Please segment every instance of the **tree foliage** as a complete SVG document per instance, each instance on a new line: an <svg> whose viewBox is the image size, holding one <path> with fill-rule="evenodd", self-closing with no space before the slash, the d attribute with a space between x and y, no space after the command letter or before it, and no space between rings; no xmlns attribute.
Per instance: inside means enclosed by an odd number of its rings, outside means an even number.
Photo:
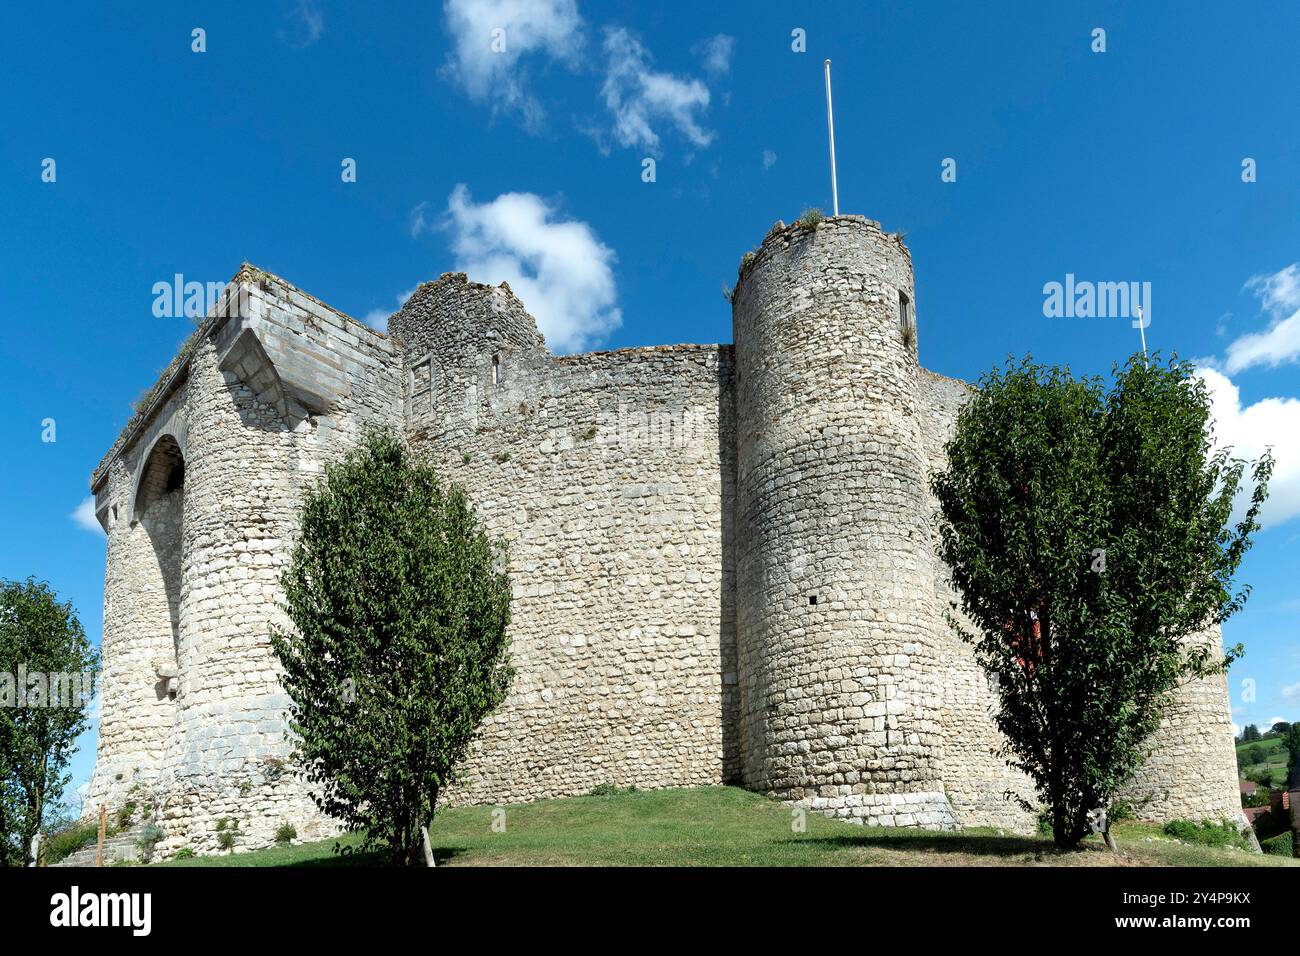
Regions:
<svg viewBox="0 0 1300 956"><path fill-rule="evenodd" d="M32 580L0 582L0 866L30 865L33 837L43 829L70 779L67 768L77 749L74 741L88 726L88 713L99 665L99 653L89 642L70 602L61 603L48 584Z"/></svg>
<svg viewBox="0 0 1300 956"><path fill-rule="evenodd" d="M507 647L510 595L504 544L490 539L460 488L442 483L431 466L411 454L392 432L367 433L357 450L328 468L323 481L304 498L300 531L284 579L285 609L293 627L274 632L273 645L284 668L283 684L291 700L291 727L301 765L321 809L367 836L363 849L382 844L394 862L419 862L424 832L483 720L504 700L513 675Z"/></svg>
<svg viewBox="0 0 1300 956"><path fill-rule="evenodd" d="M1300 724L1291 724L1288 729L1283 739L1283 745L1285 749L1287 758L1287 775L1286 784L1288 788L1300 787L1300 777L1297 773L1297 768L1300 764Z"/></svg>
<svg viewBox="0 0 1300 956"><path fill-rule="evenodd" d="M1222 656L1192 636L1238 612L1250 590L1233 591L1233 578L1254 533L1273 462L1267 452L1253 468L1255 487L1244 517L1232 525L1233 502L1243 484L1246 463L1213 448L1210 400L1204 384L1189 364L1135 356L1116 370L1109 388L1100 378L1074 378L1067 369L1037 365L1029 359L989 372L960 413L948 450L948 468L932 480L941 511L939 552L950 570L969 624L951 619L999 687L996 721L1009 743L1008 761L1028 774L1051 815L1057 845L1074 846L1089 832L1089 811L1106 806L1140 763L1143 743L1157 728L1171 693L1181 682L1223 672L1241 648Z"/></svg>

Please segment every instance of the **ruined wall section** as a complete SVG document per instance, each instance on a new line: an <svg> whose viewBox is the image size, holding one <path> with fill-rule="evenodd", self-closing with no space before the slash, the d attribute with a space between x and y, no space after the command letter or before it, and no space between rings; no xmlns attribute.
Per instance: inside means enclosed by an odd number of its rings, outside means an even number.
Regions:
<svg viewBox="0 0 1300 956"><path fill-rule="evenodd" d="M270 274L247 267L233 283L243 292L238 314L213 317L186 361L184 389L170 399L183 423L185 471L177 694L168 703L170 731L147 784L162 804L161 822L167 832L161 853L186 845L198 850L216 850L216 821L224 817L239 828L238 846L268 845L280 823L291 822L302 836L325 835L333 829L318 814L303 785L287 771L286 713L288 706L269 639L271 625L281 620L279 578L289 558L302 494L329 461L348 450L368 423L400 427L401 377L388 338L331 309ZM114 504L129 498L133 457L143 448L138 438L109 467ZM149 581L129 562L117 561L110 542L109 575L126 595L146 595ZM115 611L105 629L143 646L148 636ZM117 806L126 800L132 775L107 780L98 796ZM121 695L104 694L104 721L112 725ZM107 658L136 659L141 654L129 646L110 645ZM96 782L122 761L99 758ZM157 430L178 429L160 421Z"/></svg>
<svg viewBox="0 0 1300 956"><path fill-rule="evenodd" d="M279 666L269 640L272 625L284 626L279 579L290 558L303 492L321 476L325 462L343 456L369 424L399 425L400 381L388 339L267 274L257 273L248 282L249 316L224 322L190 363L188 499L185 526L187 561L181 623L182 649L178 728L165 760L167 845L216 849L216 822L224 817L239 823L241 844L266 845L282 822L294 823L301 837L329 834L332 825L320 819L303 782L286 771L290 745L284 738L289 701L279 684Z"/></svg>
<svg viewBox="0 0 1300 956"><path fill-rule="evenodd" d="M510 544L513 592L511 638L517 676L506 704L484 726L453 802L507 802L583 793L600 784L647 787L717 784L734 773L737 757L724 714L735 703L734 622L729 596L728 530L723 516L729 513L731 350L724 346L680 346L554 357L546 350L533 321L506 286L480 286L452 273L422 287L388 324L406 364L410 441L466 489L490 531Z"/></svg>
<svg viewBox="0 0 1300 956"><path fill-rule="evenodd" d="M157 780L160 760L172 732L175 708L156 666L159 661L175 663L174 633L179 609L171 597L179 590L180 548L183 489L145 496L137 515L140 486L151 452L170 441L179 449L184 442L188 383L182 378L168 399L157 408L149 427L142 431L129 453L115 459L96 490L96 513L106 533L106 563L104 593L103 666L99 688L101 702L96 767L83 803L88 814L102 803L117 805L133 785L150 786Z"/></svg>

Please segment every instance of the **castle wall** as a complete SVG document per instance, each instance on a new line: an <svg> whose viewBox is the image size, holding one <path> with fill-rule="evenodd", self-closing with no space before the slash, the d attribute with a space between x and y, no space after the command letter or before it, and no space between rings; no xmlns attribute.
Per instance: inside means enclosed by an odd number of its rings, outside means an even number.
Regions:
<svg viewBox="0 0 1300 956"><path fill-rule="evenodd" d="M1162 724L1145 749L1144 763L1117 798L1132 805L1138 818L1162 822L1174 819L1241 820L1233 730L1225 676L1193 682L1176 690ZM997 694L981 670L970 647L945 627L942 719L944 730L943 773L949 797L961 824L995 826L1024 831L1033 827L1033 818L1006 796L1008 792L1037 804L1031 780L997 756L1006 743L993 722ZM918 381L918 404L925 410L923 435L931 473L946 467L944 444L951 435L960 407L972 389L968 384L923 370ZM952 611L967 630L976 630L970 620L950 603L958 600L941 559L935 556L936 614ZM1217 627L1190 640L1211 645L1213 656L1221 656L1222 644ZM937 501L929 495L931 513L937 515Z"/></svg>
<svg viewBox="0 0 1300 956"><path fill-rule="evenodd" d="M653 348L555 358L545 348L532 322L508 288L480 286L454 274L422 287L388 325L403 350L407 369L411 443L429 454L442 473L465 487L490 531L510 544L513 591L511 638L517 676L506 703L484 726L452 802L506 802L587 792L598 784L649 787L715 784L734 774L736 749L725 728L735 695L734 622L730 602L727 515L730 509L730 348L715 346Z"/></svg>
<svg viewBox="0 0 1300 956"><path fill-rule="evenodd" d="M1121 798L1131 803L1138 818L1165 821L1179 819L1243 822L1231 712L1226 675L1187 683L1176 690L1160 727L1146 749L1145 760L1129 786L1121 794ZM1218 626L1189 639L1189 644L1204 643L1212 648L1213 656L1222 657L1222 641Z"/></svg>
<svg viewBox="0 0 1300 956"><path fill-rule="evenodd" d="M176 663L175 639L178 630L183 490L146 496L138 520L133 520L135 472L143 470L143 461L130 467L120 460L114 467L102 504L107 536L107 556L104 595L103 671L100 684L101 705L96 771L84 803L91 808L136 784L156 780L161 757L172 730L174 707L157 672L156 662Z"/></svg>
<svg viewBox="0 0 1300 956"><path fill-rule="evenodd" d="M961 612L959 599L943 561L934 550L935 534L931 533L931 556L933 567L933 617L937 622L941 660L939 704L943 729L940 761L945 788L958 822L964 826L991 826L1022 832L1032 831L1036 820L1009 795L1037 804L1032 783L1023 772L1008 767L1003 752L1007 742L994 723L997 700L996 690L978 663L972 647L962 640L947 622L947 614L953 614L967 631L975 631L973 623ZM937 527L938 503L929 489L929 476L946 468L945 444L952 434L959 409L972 389L968 384L921 369L917 379L917 396L923 445L927 464L926 499L931 529Z"/></svg>
<svg viewBox="0 0 1300 956"><path fill-rule="evenodd" d="M216 849L216 821L225 816L239 827L241 845L266 845L281 822L292 822L305 837L333 832L317 812L302 783L283 771L290 747L284 736L288 700L279 685L277 661L268 641L272 624L279 624L279 576L288 561L302 489L319 476L325 461L344 454L367 422L400 423L400 380L387 339L265 275L245 277L246 314L212 321L187 360L184 383L111 464L100 493L109 539L105 627L105 679L100 750L87 806L124 804L136 783L161 803L160 820L167 832L161 853L186 844L200 850ZM137 524L128 518L138 499L154 440L180 435L184 465L184 520L170 525L170 565L178 575L179 602L170 607L157 596L158 561L151 562L143 542L159 531L153 514L164 502L148 503ZM302 340L301 354L320 356L321 375L298 368L299 378L332 382L325 405L308 410L261 347L248 345L251 331L263 342ZM169 653L180 674L175 699L155 690L151 660L159 655L161 628L172 648L174 618L179 646ZM137 714L146 679L151 710L149 723ZM129 741L115 729L131 727Z"/></svg>
<svg viewBox="0 0 1300 956"><path fill-rule="evenodd" d="M504 803L583 793L602 783L645 788L733 782L842 818L883 825L1032 827L1007 791L1033 800L1028 780L1006 767L992 714L995 699L970 650L945 623L953 595L934 547L936 503L928 487L969 386L918 368L911 259L900 241L861 217L839 216L812 230L778 225L744 267L733 301L736 345L655 347L554 357L510 288L478 285L455 273L422 286L390 321L387 336L356 323L273 276L246 266L235 279L247 300L233 317L212 316L182 350L92 478L98 516L108 532L100 748L86 809L122 806L138 784L162 802L163 854L183 846L215 851L218 819L236 821L239 847L265 846L283 821L305 838L334 832L287 767L286 699L269 639L304 490L372 424L392 425L468 493L489 530L511 548L513 685L505 705L484 724L450 803ZM1148 819L1236 817L1235 762L1223 679L1184 688L1129 796Z"/></svg>
<svg viewBox="0 0 1300 956"><path fill-rule="evenodd" d="M743 272L733 300L737 375L737 607L741 688L740 729L744 785L839 816L882 825L954 826L955 820L943 791L938 680L942 659L933 608L933 577L916 398L915 335L907 336L903 300L914 302L911 261L902 242L861 217L840 216L812 228L777 226Z"/></svg>

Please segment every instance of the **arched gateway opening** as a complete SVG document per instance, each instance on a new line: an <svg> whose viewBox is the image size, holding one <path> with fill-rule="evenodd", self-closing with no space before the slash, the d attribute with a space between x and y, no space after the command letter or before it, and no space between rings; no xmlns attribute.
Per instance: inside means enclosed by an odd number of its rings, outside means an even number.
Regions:
<svg viewBox="0 0 1300 956"><path fill-rule="evenodd" d="M143 530L151 547L152 555L142 555L139 594L141 624L149 635L150 663L156 678L155 691L157 700L174 699L179 690L180 612L182 565L185 464L181 449L174 436L164 435L155 442L140 473L133 510L133 519Z"/></svg>

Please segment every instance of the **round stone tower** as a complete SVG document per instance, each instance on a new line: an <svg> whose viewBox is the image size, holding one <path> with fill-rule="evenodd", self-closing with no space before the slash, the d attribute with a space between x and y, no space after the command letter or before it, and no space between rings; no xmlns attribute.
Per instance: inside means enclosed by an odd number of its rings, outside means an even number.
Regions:
<svg viewBox="0 0 1300 956"><path fill-rule="evenodd" d="M836 216L813 226L777 224L753 257L746 257L733 299L736 383L737 461L735 550L743 783L748 787L837 816L879 825L954 826L953 814L940 782L939 696L935 676L941 644L934 610L926 479L915 404L917 367L912 263L902 241L861 216Z"/></svg>

